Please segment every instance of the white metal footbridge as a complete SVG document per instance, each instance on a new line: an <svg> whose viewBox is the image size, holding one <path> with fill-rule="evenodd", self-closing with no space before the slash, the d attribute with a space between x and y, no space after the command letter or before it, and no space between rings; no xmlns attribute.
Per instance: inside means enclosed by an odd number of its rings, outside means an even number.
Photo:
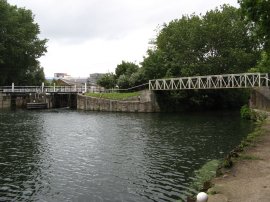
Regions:
<svg viewBox="0 0 270 202"><path fill-rule="evenodd" d="M243 73L239 74L235 74L213 75L203 76L185 77L175 78L161 79L149 80L149 90L157 91L164 90L179 90L202 89L221 89L244 88L267 87L268 87L270 83L269 82L268 73Z"/></svg>

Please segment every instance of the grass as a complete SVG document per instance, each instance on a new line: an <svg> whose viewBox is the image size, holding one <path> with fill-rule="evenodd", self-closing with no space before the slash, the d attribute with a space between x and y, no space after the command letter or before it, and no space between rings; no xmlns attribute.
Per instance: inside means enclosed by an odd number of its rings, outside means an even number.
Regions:
<svg viewBox="0 0 270 202"><path fill-rule="evenodd" d="M263 160L261 158L253 155L243 154L239 156L238 159L241 160Z"/></svg>
<svg viewBox="0 0 270 202"><path fill-rule="evenodd" d="M196 189L194 190L200 191L204 189L205 187L204 188L205 183L209 182L212 178L216 176L216 172L220 164L220 161L218 160L211 160L202 166L199 170L195 171L195 178L192 184L191 183L191 188ZM210 187L206 188L207 189Z"/></svg>
<svg viewBox="0 0 270 202"><path fill-rule="evenodd" d="M137 97L141 94L138 92L130 92L128 93L86 93L87 96L101 98L105 99L118 100L125 100L132 97Z"/></svg>

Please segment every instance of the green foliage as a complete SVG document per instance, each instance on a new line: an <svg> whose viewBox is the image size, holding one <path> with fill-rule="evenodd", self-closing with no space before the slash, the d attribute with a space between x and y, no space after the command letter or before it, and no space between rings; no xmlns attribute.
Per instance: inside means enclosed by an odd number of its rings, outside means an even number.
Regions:
<svg viewBox="0 0 270 202"><path fill-rule="evenodd" d="M130 87L129 78L129 77L124 74L122 76L121 74L117 81L117 84L120 89L126 89Z"/></svg>
<svg viewBox="0 0 270 202"><path fill-rule="evenodd" d="M256 23L254 24L258 26L256 33L259 35L263 42L267 51L269 52L270 50L270 14L269 16L270 10L270 4L269 0L237 0L240 4L242 12L247 18L250 21Z"/></svg>
<svg viewBox="0 0 270 202"><path fill-rule="evenodd" d="M144 74L144 76L146 80L157 79L163 78L166 75L167 69L165 62L163 58L163 54L162 51L158 50L148 50L147 53L147 57L144 57L144 59L142 63L141 63Z"/></svg>
<svg viewBox="0 0 270 202"><path fill-rule="evenodd" d="M132 75L133 73L137 72L139 68L138 65L135 64L131 62L128 62L122 61L122 63L117 65L116 69L115 70L115 74L117 79L122 75L128 76L128 77Z"/></svg>
<svg viewBox="0 0 270 202"><path fill-rule="evenodd" d="M141 94L138 92L133 92L129 93L86 93L87 96L102 98L106 99L119 100L125 100L129 98L136 97L136 98Z"/></svg>
<svg viewBox="0 0 270 202"><path fill-rule="evenodd" d="M160 32L156 40L156 49L148 52L148 56L142 64L145 71L150 73L148 77L157 78L187 76L235 73L240 73L245 72L251 67L255 65L260 53L258 49L259 45L253 35L249 34L251 28L246 22L242 20L239 10L230 6L225 5L218 9L212 10L208 12L203 16L184 16L180 19L171 21L169 24L165 24L163 28ZM154 71L157 66L158 71Z"/></svg>
<svg viewBox="0 0 270 202"><path fill-rule="evenodd" d="M34 21L33 15L31 11L8 4L6 0L0 0L0 85L9 85L13 82L18 85L21 84L26 85L30 85L39 84L45 80L44 76L43 69L39 67L39 62L37 59L43 55L47 51L45 46L47 39L41 40L37 37L40 33L39 26Z"/></svg>
<svg viewBox="0 0 270 202"><path fill-rule="evenodd" d="M260 59L255 67L250 69L249 72L254 72L269 73L270 71L270 56L268 52L264 51L261 53L261 57Z"/></svg>
<svg viewBox="0 0 270 202"><path fill-rule="evenodd" d="M204 190L204 185L205 183L210 181L212 178L216 176L216 172L221 162L218 160L211 160L201 167L199 170L195 171L195 178L191 185L191 188L196 189L194 190L201 191L203 188Z"/></svg>
<svg viewBox="0 0 270 202"><path fill-rule="evenodd" d="M262 159L256 156L252 155L243 154L238 157L240 161L241 160L262 160Z"/></svg>
<svg viewBox="0 0 270 202"><path fill-rule="evenodd" d="M258 112L251 109L246 105L245 105L241 107L240 112L241 118L249 120L258 121L256 122L260 121L264 121L267 117L267 114L263 112Z"/></svg>
<svg viewBox="0 0 270 202"><path fill-rule="evenodd" d="M97 84L107 89L111 89L115 87L116 85L116 79L114 74L112 73L108 73L106 74L100 78L97 82Z"/></svg>
<svg viewBox="0 0 270 202"><path fill-rule="evenodd" d="M149 81L145 79L145 74L142 68L139 69L139 70L131 75L129 79L129 85L132 87L140 85L145 83Z"/></svg>
<svg viewBox="0 0 270 202"><path fill-rule="evenodd" d="M241 118L251 120L252 114L252 112L250 108L246 105L245 105L241 107L240 112Z"/></svg>

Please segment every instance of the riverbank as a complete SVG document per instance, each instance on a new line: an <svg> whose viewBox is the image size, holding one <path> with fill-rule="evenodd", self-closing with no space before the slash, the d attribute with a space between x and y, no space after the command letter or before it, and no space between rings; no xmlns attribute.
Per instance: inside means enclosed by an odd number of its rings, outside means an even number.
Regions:
<svg viewBox="0 0 270 202"><path fill-rule="evenodd" d="M270 118L268 117L265 121L261 127L261 134L252 145L248 147L245 151L241 153L239 159L238 157L232 168L228 170L222 175L212 180L214 186L207 191L210 193L216 193L213 195L209 194L209 198L208 202L226 202L230 201L245 202L266 202L270 201L270 136Z"/></svg>

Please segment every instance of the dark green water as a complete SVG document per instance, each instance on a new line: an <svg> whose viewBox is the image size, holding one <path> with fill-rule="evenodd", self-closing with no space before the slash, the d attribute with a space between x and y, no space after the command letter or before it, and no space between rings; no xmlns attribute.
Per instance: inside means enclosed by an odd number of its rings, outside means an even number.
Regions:
<svg viewBox="0 0 270 202"><path fill-rule="evenodd" d="M64 110L55 111L30 111L0 112L0 201L111 201L131 202L150 201L175 201L175 199L183 199L193 191L188 188L195 170L199 168L206 162L213 159L221 158L240 142L252 128L251 124L240 119L238 113L227 112L192 114L140 114L81 112Z"/></svg>

